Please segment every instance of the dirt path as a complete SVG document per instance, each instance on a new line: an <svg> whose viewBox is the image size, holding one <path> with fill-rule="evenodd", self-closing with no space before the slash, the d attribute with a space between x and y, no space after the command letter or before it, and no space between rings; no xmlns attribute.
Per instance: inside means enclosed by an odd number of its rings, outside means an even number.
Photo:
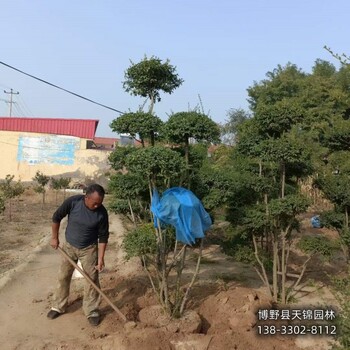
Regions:
<svg viewBox="0 0 350 350"><path fill-rule="evenodd" d="M81 311L79 297L68 309L69 317L64 315L53 321L47 319L46 314L49 308L50 297L56 283L57 272L61 256L48 245L48 238L42 242L41 246L36 248L28 258L27 263L23 264L10 274L11 278L5 278L6 284L0 291L0 325L1 349L67 349L69 343L69 348L83 348L75 345L85 343L87 339L91 337L91 327ZM124 231L119 216L111 215L111 227L110 250L116 249L120 242ZM122 253L118 251L111 254L107 250L106 257L106 268L123 265L122 258ZM72 286L74 299L74 289L80 289L82 284L80 280L74 280ZM123 272L128 273L126 266Z"/></svg>

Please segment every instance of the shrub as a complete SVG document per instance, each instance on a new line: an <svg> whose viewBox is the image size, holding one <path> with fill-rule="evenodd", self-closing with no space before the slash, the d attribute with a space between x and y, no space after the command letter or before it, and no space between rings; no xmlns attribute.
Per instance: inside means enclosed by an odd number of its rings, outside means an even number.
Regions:
<svg viewBox="0 0 350 350"><path fill-rule="evenodd" d="M323 236L322 237L318 236L305 236L301 238L298 244L298 248L304 252L310 255L318 253L319 254L326 259L328 259L333 255L334 251L340 247L339 241L332 241Z"/></svg>
<svg viewBox="0 0 350 350"><path fill-rule="evenodd" d="M133 230L127 233L123 241L122 246L126 253L126 259L129 259L133 257L139 257L156 254L157 248L157 243L155 231L153 224L147 223L149 224L144 224L139 226Z"/></svg>

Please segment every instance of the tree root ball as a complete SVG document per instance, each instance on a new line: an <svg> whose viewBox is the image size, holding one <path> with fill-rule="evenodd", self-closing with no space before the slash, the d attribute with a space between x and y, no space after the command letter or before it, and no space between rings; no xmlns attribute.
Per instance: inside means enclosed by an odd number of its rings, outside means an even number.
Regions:
<svg viewBox="0 0 350 350"><path fill-rule="evenodd" d="M140 322L149 327L160 328L164 328L168 331L175 333L179 332L188 334L193 333L199 333L201 329L202 325L202 321L198 313L192 310L185 311L184 315L178 319L171 319L165 312L162 307L158 305L154 305L145 308L140 311L138 317Z"/></svg>

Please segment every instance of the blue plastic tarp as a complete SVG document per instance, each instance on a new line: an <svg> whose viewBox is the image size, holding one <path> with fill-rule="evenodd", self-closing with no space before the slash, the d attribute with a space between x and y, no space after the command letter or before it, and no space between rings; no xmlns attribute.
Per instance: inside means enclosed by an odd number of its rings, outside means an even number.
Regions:
<svg viewBox="0 0 350 350"><path fill-rule="evenodd" d="M151 209L154 215L154 225L158 228L157 219L162 223L172 225L176 231L176 239L186 244L191 245L194 243L196 238L203 238L205 231L207 231L211 225L212 221L209 215L205 210L201 202L191 191L181 187L173 187L164 192L160 199L156 189L153 190L153 193Z"/></svg>
<svg viewBox="0 0 350 350"><path fill-rule="evenodd" d="M313 216L310 221L311 221L311 224L313 228L321 228L321 221L319 216L317 215L315 216Z"/></svg>

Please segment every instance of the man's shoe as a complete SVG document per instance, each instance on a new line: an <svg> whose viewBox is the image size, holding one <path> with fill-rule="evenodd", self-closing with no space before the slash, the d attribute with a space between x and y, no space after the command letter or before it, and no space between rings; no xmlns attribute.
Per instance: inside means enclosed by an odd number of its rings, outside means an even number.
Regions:
<svg viewBox="0 0 350 350"><path fill-rule="evenodd" d="M61 313L55 310L51 309L48 313L47 316L48 318L53 320L54 319L55 319L61 315Z"/></svg>
<svg viewBox="0 0 350 350"><path fill-rule="evenodd" d="M100 322L100 317L98 316L92 316L94 317L89 317L88 320L90 324L90 325L94 326L98 326Z"/></svg>

